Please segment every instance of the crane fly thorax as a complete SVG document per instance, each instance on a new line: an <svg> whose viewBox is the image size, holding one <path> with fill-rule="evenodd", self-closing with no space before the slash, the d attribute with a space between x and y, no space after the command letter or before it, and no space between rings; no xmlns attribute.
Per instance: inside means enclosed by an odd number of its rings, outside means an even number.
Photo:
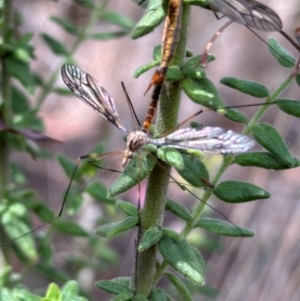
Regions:
<svg viewBox="0 0 300 301"><path fill-rule="evenodd" d="M124 156L122 164L124 168L128 162L128 160L132 158L133 154L143 147L144 145L148 143L149 140L146 133L142 131L136 131L128 134L127 139L127 149L124 153Z"/></svg>

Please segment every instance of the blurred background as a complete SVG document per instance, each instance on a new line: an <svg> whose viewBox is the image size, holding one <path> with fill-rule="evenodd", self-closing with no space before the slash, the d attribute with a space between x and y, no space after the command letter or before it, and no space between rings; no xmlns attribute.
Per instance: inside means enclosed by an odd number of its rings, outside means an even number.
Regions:
<svg viewBox="0 0 300 301"><path fill-rule="evenodd" d="M221 179L246 180L271 192L271 199L235 205L226 204L216 200L211 203L234 223L252 229L255 233L254 238L220 238L196 230L189 237L199 248L207 262L206 271L207 282L204 288L193 288L195 300L258 300L299 300L300 258L300 241L299 174L299 168L283 171L243 168L233 165ZM96 78L114 98L122 123L127 130L133 129L133 124L120 82L124 81L138 116L143 121L150 99L150 93L143 95L154 71L149 71L136 80L132 75L139 66L152 61L153 46L160 44L163 26L161 25L150 34L137 40L131 40L129 36L105 41L90 40L83 43L75 54L76 65ZM233 23L217 40L210 51L217 57L206 69L207 77L212 80L224 100L230 105L254 103L258 100L219 84L220 79L226 75L260 82L272 92L289 74L291 69L283 69L269 53L268 47L245 27ZM50 94L43 105L40 114L46 125L46 134L64 142L57 145L49 145L48 149L74 160L79 156L87 154L101 141L105 146L105 151L124 150L123 134L116 128L75 97L66 97ZM89 12L71 1L15 0L14 5L23 16L23 23L19 30L23 34L27 32L35 32L32 42L36 48L36 58L31 67L46 79L64 63L63 58L54 56L39 35L44 32L55 37L70 49L74 39L48 19L53 15L71 21L79 26L85 23ZM58 212L68 180L57 161L33 160L28 156L15 153L14 159L22 168L29 179L28 186L35 188L54 210ZM109 245L115 252L115 264L108 269L104 264L101 270L83 269L78 276L79 282L102 301L112 298L93 287L93 283L97 280L130 274L135 234L130 233L110 241ZM193 6L187 46L195 55L201 53L215 32L226 22L225 18L218 21L212 12ZM299 121L273 107L263 119L273 124L284 137L294 156L300 158ZM295 29L300 26L300 8L298 0L261 1L278 13L283 23L283 30L292 36ZM144 8L129 0L109 0L106 9L121 13L136 22L143 16ZM104 210L87 198L80 212L80 221L90 232L99 225L97 221ZM199 116L195 121L204 124L242 131L242 125L230 122L212 111ZM62 267L69 251L80 251L79 241L64 244L64 238L56 248L56 264ZM190 208L195 204L195 199L171 184L169 196ZM179 120L183 120L199 108L183 94ZM48 281L32 274L25 283L33 289L44 289ZM297 56L296 50L279 33L271 33L292 55ZM299 87L295 83L281 97L299 100ZM166 226L179 232L183 225L168 214L165 220ZM205 158L213 175L222 158L218 155ZM95 33L115 28L100 21L92 28ZM137 201L137 192L133 188L123 199L133 202ZM242 111L250 118L255 108L249 108ZM217 213L209 209L208 214L222 219ZM55 86L64 88L64 83L59 79ZM269 33L258 32L265 41ZM32 95L32 102L36 101L36 95Z"/></svg>

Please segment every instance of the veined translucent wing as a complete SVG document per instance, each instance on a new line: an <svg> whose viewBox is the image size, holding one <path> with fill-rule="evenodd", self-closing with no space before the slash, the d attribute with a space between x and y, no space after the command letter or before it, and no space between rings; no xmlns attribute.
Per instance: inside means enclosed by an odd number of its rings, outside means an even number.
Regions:
<svg viewBox="0 0 300 301"><path fill-rule="evenodd" d="M204 152L217 153L221 153L225 154L230 153L238 153L245 152L254 146L254 141L250 138L245 135L239 134L231 130L227 131L221 128L217 127L205 127L199 130L192 128L188 128L180 129L165 137L157 139L153 139L150 143L156 144L158 146L166 146L173 147L179 149L192 149L199 150Z"/></svg>
<svg viewBox="0 0 300 301"><path fill-rule="evenodd" d="M282 22L278 15L271 9L267 6L253 0L209 0L209 4L214 11L219 12L233 21L246 26L260 30L267 31L276 31L280 32L282 29Z"/></svg>
<svg viewBox="0 0 300 301"><path fill-rule="evenodd" d="M65 83L68 87L76 96L82 100L100 114L107 120L116 126L126 134L125 128L121 125L114 101L107 91L98 83L98 81L91 76L80 69L72 65L66 64L62 66L61 72L62 78Z"/></svg>

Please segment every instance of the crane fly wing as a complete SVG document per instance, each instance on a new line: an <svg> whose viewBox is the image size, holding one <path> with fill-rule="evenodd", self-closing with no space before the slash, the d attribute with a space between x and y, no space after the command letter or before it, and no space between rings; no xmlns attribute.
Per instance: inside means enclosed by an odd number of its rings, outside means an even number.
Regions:
<svg viewBox="0 0 300 301"><path fill-rule="evenodd" d="M61 72L62 78L65 83L72 92L106 119L116 126L126 134L125 128L121 125L114 101L107 91L98 83L98 81L91 76L80 69L72 65L66 64L62 66Z"/></svg>
<svg viewBox="0 0 300 301"><path fill-rule="evenodd" d="M238 153L245 152L254 146L254 141L248 137L230 130L228 131L218 127L206 127L200 130L192 128L187 128L178 130L167 136L163 138L150 140L150 143L156 144L158 146L168 146L173 147L179 149L192 149L199 150L204 152L217 153Z"/></svg>
<svg viewBox="0 0 300 301"><path fill-rule="evenodd" d="M213 10L221 13L225 16L234 21L240 24L260 30L267 31L276 31L280 32L282 29L282 22L278 15L274 11L268 7L258 2L251 0L209 0L209 4Z"/></svg>

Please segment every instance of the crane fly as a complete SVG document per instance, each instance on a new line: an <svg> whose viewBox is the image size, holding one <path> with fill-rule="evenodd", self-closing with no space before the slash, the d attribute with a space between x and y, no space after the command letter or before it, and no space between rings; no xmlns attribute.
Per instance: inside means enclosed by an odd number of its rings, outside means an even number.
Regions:
<svg viewBox="0 0 300 301"><path fill-rule="evenodd" d="M59 218L62 214L76 171L82 159L90 159L93 161L99 160L119 154L123 154L122 166L125 167L134 154L147 145L154 145L159 148L165 146L181 150L199 150L205 152L216 154L233 154L245 152L254 146L254 141L245 135L239 134L231 130L227 131L219 127L205 127L201 129L189 128L185 128L177 130L170 134L160 138L154 139L148 136L149 128L149 120L152 120L151 114L152 110L150 105L147 116L140 130L128 133L121 123L118 114L113 98L109 94L93 77L75 66L69 65L63 65L61 72L64 82L73 93L85 103L125 134L127 135L127 150L103 154L92 154L78 158L69 183L59 214L48 222L24 234L17 237L13 237L9 244L37 230ZM143 180L148 174L142 174L139 180ZM206 110L201 110L193 116L196 116ZM1 246L7 245L3 243Z"/></svg>
<svg viewBox="0 0 300 301"><path fill-rule="evenodd" d="M152 144L159 147L167 145L179 149L191 149L200 150L205 152L218 153L235 153L244 152L253 147L254 143L251 139L246 136L229 131L216 127L206 127L200 130L191 128L180 129L162 138L155 139L148 137L148 128L143 125L141 130L128 133L125 128L121 125L114 101L107 91L90 75L75 66L69 65L63 65L61 72L63 80L70 90L79 98L110 122L127 135L127 148L123 153L123 160L122 164L124 168L130 158L144 146L148 144ZM149 112L146 119L152 116ZM150 105L150 112L152 110Z"/></svg>

